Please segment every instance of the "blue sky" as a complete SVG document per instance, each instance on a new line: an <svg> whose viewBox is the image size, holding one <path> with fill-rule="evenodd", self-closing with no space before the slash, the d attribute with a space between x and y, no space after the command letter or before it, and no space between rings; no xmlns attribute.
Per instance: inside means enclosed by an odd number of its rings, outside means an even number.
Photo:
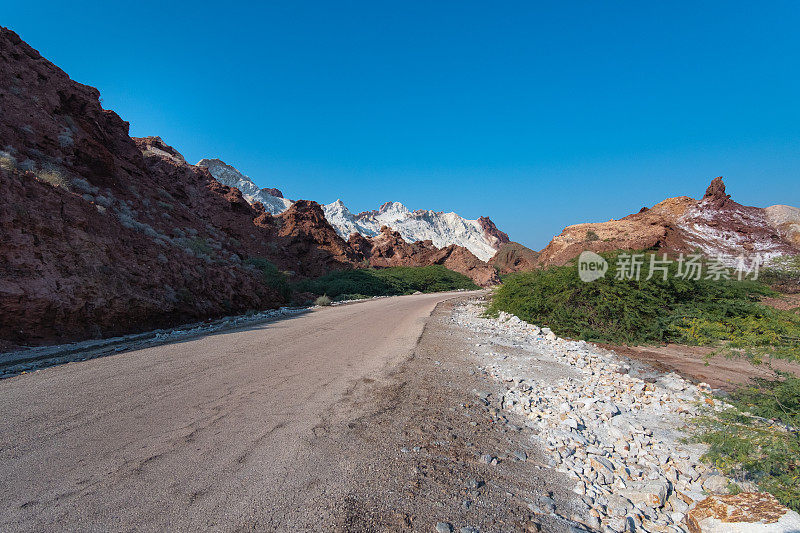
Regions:
<svg viewBox="0 0 800 533"><path fill-rule="evenodd" d="M515 240L539 250L567 224L618 218L670 196L700 196L713 176L724 175L733 198L749 205L800 204L800 2L704 2L301 2L267 2L257 6L234 2L27 2L6 3L0 24L8 26L76 80L100 88L104 104L130 122L133 136L158 135L192 161L217 156L254 178L259 185L281 188L290 199L306 198L325 203L341 198L356 213L394 199L414 208L454 211L469 218L488 215Z"/></svg>

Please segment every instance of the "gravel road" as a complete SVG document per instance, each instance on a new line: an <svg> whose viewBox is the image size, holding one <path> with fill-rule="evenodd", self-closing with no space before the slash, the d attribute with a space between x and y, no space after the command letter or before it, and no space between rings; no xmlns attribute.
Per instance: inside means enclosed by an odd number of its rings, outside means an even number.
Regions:
<svg viewBox="0 0 800 533"><path fill-rule="evenodd" d="M466 341L448 324L452 304L439 304L462 294L434 294L382 299L324 309L275 322L73 364L52 367L0 381L0 398L4 413L0 423L0 530L195 530L328 531L412 530L431 531L440 522L482 531L563 530L563 524L534 521L527 507L537 483L560 504L568 498L564 480L542 478L535 459L529 436L492 406L490 392L478 401L473 388L492 382L474 372L474 362L467 359ZM496 458L495 464L480 461L486 453ZM520 460L524 448L531 460Z"/></svg>

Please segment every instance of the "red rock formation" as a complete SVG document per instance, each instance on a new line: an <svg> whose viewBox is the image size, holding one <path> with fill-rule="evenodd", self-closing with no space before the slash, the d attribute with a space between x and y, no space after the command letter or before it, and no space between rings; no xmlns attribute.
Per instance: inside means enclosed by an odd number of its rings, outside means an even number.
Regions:
<svg viewBox="0 0 800 533"><path fill-rule="evenodd" d="M288 210L273 218L278 221L277 242L282 256L290 258L293 263L290 269L296 274L304 276L319 276L329 271L349 268L360 260L360 256L341 238L327 221L320 205L314 201L298 200ZM275 260L280 263L280 259Z"/></svg>
<svg viewBox="0 0 800 533"><path fill-rule="evenodd" d="M101 109L98 90L73 82L65 73L47 61L9 30L0 28L0 187L3 191L0 207L0 339L6 344L33 344L119 334L281 304L280 294L263 283L260 275L240 262L258 249L260 237L251 237L254 213L237 191L219 185L207 172L185 163L178 153L156 138L135 141L128 136L128 124L111 111Z"/></svg>
<svg viewBox="0 0 800 533"><path fill-rule="evenodd" d="M354 254L329 226L315 203L301 203L281 217L272 217L247 203L238 190L219 184L206 169L187 164L179 153L157 137L132 140L128 134L128 124L111 111L101 109L98 90L77 83L6 29L0 29L0 183L3 193L0 203L0 342L4 344L37 344L119 334L284 304L279 292L264 283L263 275L246 264L247 258L265 258L300 275L319 275L332 268L349 268Z"/></svg>
<svg viewBox="0 0 800 533"><path fill-rule="evenodd" d="M730 201L730 195L726 194L726 188L721 176L713 179L706 191L702 199L702 200L707 206L715 209L719 209L723 208L727 205L734 203Z"/></svg>
<svg viewBox="0 0 800 533"><path fill-rule="evenodd" d="M430 240L420 241L409 243L404 240L399 233L383 226L380 234L371 239L359 238L352 235L349 242L360 250L372 267L382 268L396 266L424 266L434 264L440 264L451 270L461 273L469 277L480 286L490 286L500 282L494 269L476 257L470 251L463 247L452 245L440 249L435 247Z"/></svg>
<svg viewBox="0 0 800 533"><path fill-rule="evenodd" d="M687 197L670 198L650 208L617 220L599 223L586 223L567 227L542 250L537 261L542 266L563 264L578 256L584 249L599 252L623 249L628 250L655 249L670 253L691 253L698 250L709 256L731 256L761 254L765 257L800 253L800 247L793 239L793 233L784 227L793 227L785 221L786 217L770 216L770 208L764 209L742 205L732 200L726 192L722 177L713 180L700 201Z"/></svg>

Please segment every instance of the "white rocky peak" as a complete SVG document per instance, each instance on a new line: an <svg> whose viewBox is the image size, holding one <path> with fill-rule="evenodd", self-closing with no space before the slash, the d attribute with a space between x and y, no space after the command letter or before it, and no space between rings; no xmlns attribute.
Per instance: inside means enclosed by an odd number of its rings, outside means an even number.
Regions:
<svg viewBox="0 0 800 533"><path fill-rule="evenodd" d="M411 211L400 202L387 202L376 211L368 211L354 215L339 200L323 207L326 218L341 236L346 239L354 232L370 237L377 235L382 226L388 226L399 233L408 242L431 240L434 245L441 248L453 244L467 248L478 258L485 261L491 258L497 251L485 233L484 229L478 220L468 220L454 213L447 213L424 210Z"/></svg>
<svg viewBox="0 0 800 533"><path fill-rule="evenodd" d="M241 191L245 199L250 203L261 202L264 206L266 211L272 214L277 214L281 213L290 207L293 202L287 199L274 196L266 189L261 189L254 183L252 179L240 172L235 168L218 159L203 159L196 164L207 168L217 181L225 185L237 188Z"/></svg>

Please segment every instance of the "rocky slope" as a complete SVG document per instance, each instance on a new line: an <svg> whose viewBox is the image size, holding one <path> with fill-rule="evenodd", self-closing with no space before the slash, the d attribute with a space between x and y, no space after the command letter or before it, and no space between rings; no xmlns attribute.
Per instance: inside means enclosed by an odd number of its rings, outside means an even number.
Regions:
<svg viewBox="0 0 800 533"><path fill-rule="evenodd" d="M499 274L506 274L514 272L533 270L536 266L539 253L530 249L519 243L514 242L510 242L502 245L488 263L496 269Z"/></svg>
<svg viewBox="0 0 800 533"><path fill-rule="evenodd" d="M708 509L728 500L729 479L701 459L708 446L688 441L686 429L691 419L728 406L710 395L711 389L706 383L693 384L673 373L665 374L583 341L570 341L556 336L550 329L530 324L503 312L496 318L484 317L485 307L478 302L468 302L453 309L452 321L471 334L480 371L494 378L502 388L499 394L478 393L481 401L499 410L521 416L538 434L530 439L547 450L547 467L570 478L573 492L578 496L579 511L571 515L550 497L541 497L529 507L538 515L564 514L590 531L644 531L653 532L720 531L797 531L800 515L781 506L769 493L744 492L738 497L756 503L749 511L727 516ZM741 490L750 491L757 489L752 481L736 480ZM712 517L726 520L715 530ZM487 454L484 460L491 465L495 457ZM760 523L767 509L772 516Z"/></svg>
<svg viewBox="0 0 800 533"><path fill-rule="evenodd" d="M35 344L119 334L283 304L283 297L265 281L262 273L248 264L248 258L264 258L299 275L318 275L332 268L350 268L356 255L325 221L319 204L299 203L279 217L273 217L260 204L250 205L238 190L218 183L207 169L187 164L179 153L157 138L133 139L128 135L128 124L100 105L98 90L73 81L9 30L0 28L0 186L3 192L0 210L0 345Z"/></svg>
<svg viewBox="0 0 800 533"><path fill-rule="evenodd" d="M711 257L726 256L731 263L741 254L749 255L760 254L767 259L782 255L800 253L800 210L787 206L773 206L765 209L745 206L733 201L726 192L722 177L713 180L702 198L698 201L688 197L670 198L650 208L617 220L599 223L585 223L567 227L542 250L537 261L539 265L562 265L586 250L599 252L621 249L654 249L675 253L691 253L697 250Z"/></svg>

